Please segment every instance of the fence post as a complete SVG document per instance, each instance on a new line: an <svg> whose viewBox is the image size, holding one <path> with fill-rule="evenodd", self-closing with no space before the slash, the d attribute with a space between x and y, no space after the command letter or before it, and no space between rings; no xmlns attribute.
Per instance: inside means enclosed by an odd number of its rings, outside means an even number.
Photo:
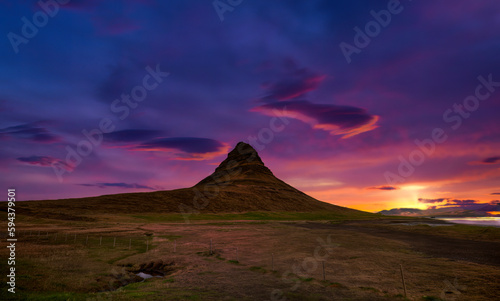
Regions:
<svg viewBox="0 0 500 301"><path fill-rule="evenodd" d="M115 249L116 241L116 237L114 237L113 249L114 247Z"/></svg>
<svg viewBox="0 0 500 301"><path fill-rule="evenodd" d="M326 281L325 270L325 263L326 262L322 261L323 273L323 281Z"/></svg>
<svg viewBox="0 0 500 301"><path fill-rule="evenodd" d="M404 294L405 298L407 297L407 293L406 288L404 275L403 271L402 264L400 264L400 268L402 280L404 290Z"/></svg>
<svg viewBox="0 0 500 301"><path fill-rule="evenodd" d="M146 252L148 251L149 247L149 241L147 237L146 241L147 245Z"/></svg>

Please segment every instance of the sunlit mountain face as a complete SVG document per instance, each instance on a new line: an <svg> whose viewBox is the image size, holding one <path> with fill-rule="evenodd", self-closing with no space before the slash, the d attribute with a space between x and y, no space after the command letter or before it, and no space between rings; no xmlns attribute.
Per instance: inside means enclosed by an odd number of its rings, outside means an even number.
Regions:
<svg viewBox="0 0 500 301"><path fill-rule="evenodd" d="M133 1L116 3L99 1L59 1L46 6L33 1L1 3L2 25L0 112L0 166L2 187L16 187L21 200L68 198L128 192L163 190L190 186L212 172L239 140L252 145L277 177L317 199L339 205L373 212L393 208L432 210L454 208L479 212L497 212L500 195L500 126L498 116L500 105L500 30L500 4L492 0L477 2L462 0L453 3L416 1L235 1L222 5L206 1Z"/></svg>

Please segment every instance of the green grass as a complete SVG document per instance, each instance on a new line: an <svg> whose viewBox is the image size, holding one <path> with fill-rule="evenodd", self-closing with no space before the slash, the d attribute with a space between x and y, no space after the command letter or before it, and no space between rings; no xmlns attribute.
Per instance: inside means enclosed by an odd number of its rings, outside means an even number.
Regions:
<svg viewBox="0 0 500 301"><path fill-rule="evenodd" d="M164 238L170 241L176 240L182 237L183 236L177 235L157 235L157 237L162 238Z"/></svg>
<svg viewBox="0 0 500 301"><path fill-rule="evenodd" d="M437 297L431 296L423 296L422 299L424 301L443 301L443 300Z"/></svg>
<svg viewBox="0 0 500 301"><path fill-rule="evenodd" d="M255 272L265 273L268 271L264 268L259 266L253 266L248 269Z"/></svg>
<svg viewBox="0 0 500 301"><path fill-rule="evenodd" d="M120 290L129 291L133 291L137 290L142 287L144 286L145 282L135 282L137 283L132 283L127 285L120 288Z"/></svg>
<svg viewBox="0 0 500 301"><path fill-rule="evenodd" d="M287 220L333 220L331 221L349 219L347 220L373 219L386 218L380 215L376 215L369 213L350 214L348 215L338 214L330 212L248 212L244 213L230 213L208 214L193 214L189 216L189 221L206 221L219 220L223 221L232 220L240 220L265 221L276 220L280 221ZM184 217L180 214L142 214L140 215L129 215L129 217L149 222L185 222ZM221 225L221 222L216 224Z"/></svg>
<svg viewBox="0 0 500 301"><path fill-rule="evenodd" d="M299 277L299 280L303 282L310 282L315 279L311 277L305 278Z"/></svg>
<svg viewBox="0 0 500 301"><path fill-rule="evenodd" d="M345 288L346 286L340 283L336 282L332 282L327 280L328 281L323 281L321 282L327 286L335 288Z"/></svg>
<svg viewBox="0 0 500 301"><path fill-rule="evenodd" d="M27 295L20 294L16 293L17 297L15 300L24 300L51 301L55 301L62 300L60 301L73 300L87 300L87 294L74 293L62 292L50 292L48 293L31 293ZM10 299L5 299L8 300Z"/></svg>
<svg viewBox="0 0 500 301"><path fill-rule="evenodd" d="M414 226L392 224L390 225L378 225L375 227L393 227L403 231L410 232L422 233L424 234L431 233L434 235L473 240L499 241L500 235L500 228L488 226L468 225L461 224L457 224L450 226L438 226L432 227L428 225L412 225Z"/></svg>

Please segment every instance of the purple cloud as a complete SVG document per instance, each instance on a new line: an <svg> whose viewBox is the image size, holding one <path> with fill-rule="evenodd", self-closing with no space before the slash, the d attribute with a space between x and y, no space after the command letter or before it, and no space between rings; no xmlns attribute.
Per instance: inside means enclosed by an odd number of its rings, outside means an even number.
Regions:
<svg viewBox="0 0 500 301"><path fill-rule="evenodd" d="M489 195L500 195L500 192L494 192L496 193L492 193Z"/></svg>
<svg viewBox="0 0 500 301"><path fill-rule="evenodd" d="M441 206L457 206L457 205L461 206L465 206L479 204L480 202L476 200L465 200L451 199L453 200L447 199L447 203Z"/></svg>
<svg viewBox="0 0 500 301"><path fill-rule="evenodd" d="M375 186L366 188L366 189L371 190L388 190L386 191L395 190L401 189L399 187L389 186L383 185L385 186Z"/></svg>
<svg viewBox="0 0 500 301"><path fill-rule="evenodd" d="M445 201L447 201L447 199L446 198L430 199L420 198L419 197L418 202L423 203L441 203Z"/></svg>
<svg viewBox="0 0 500 301"><path fill-rule="evenodd" d="M134 150L151 151L171 152L175 154L176 159L189 160L201 160L210 159L216 156L224 154L228 151L229 146L216 140L206 138L184 137L175 137L171 138L160 138L151 140L143 143L133 148Z"/></svg>
<svg viewBox="0 0 500 301"><path fill-rule="evenodd" d="M500 156L496 156L494 157L490 157L483 160L481 162L485 164L493 164L500 163Z"/></svg>
<svg viewBox="0 0 500 301"><path fill-rule="evenodd" d="M287 117L297 119L309 124L315 129L321 129L329 132L333 135L343 135L343 138L348 138L364 132L370 131L376 128L376 124L380 116L368 114L365 109L349 106L340 106L325 104L314 104L308 101L283 101L264 105L254 108L251 111L262 113L262 114L272 116L276 115L275 111L278 110Z"/></svg>
<svg viewBox="0 0 500 301"><path fill-rule="evenodd" d="M31 140L31 141L45 143L51 143L56 142L60 140L60 138L52 134L45 128L39 126L35 123L26 124L8 127L0 129L0 139L2 136L7 137L12 137Z"/></svg>
<svg viewBox="0 0 500 301"><path fill-rule="evenodd" d="M130 129L126 130L116 131L105 135L106 141L111 142L136 142L145 141L162 136L163 132L158 130L136 129Z"/></svg>
<svg viewBox="0 0 500 301"><path fill-rule="evenodd" d="M20 157L16 159L17 161L30 165L38 166L43 167L51 167L55 164L59 164L64 168L68 170L72 170L72 167L67 164L63 161L49 156L31 156L29 157Z"/></svg>
<svg viewBox="0 0 500 301"><path fill-rule="evenodd" d="M266 92L267 95L261 98L261 101L268 102L280 101L293 99L301 96L308 92L315 90L321 83L325 79L326 75L319 75L306 68L298 68L293 60L287 60L286 64L288 71L282 78L274 82L269 83L265 83L262 85Z"/></svg>

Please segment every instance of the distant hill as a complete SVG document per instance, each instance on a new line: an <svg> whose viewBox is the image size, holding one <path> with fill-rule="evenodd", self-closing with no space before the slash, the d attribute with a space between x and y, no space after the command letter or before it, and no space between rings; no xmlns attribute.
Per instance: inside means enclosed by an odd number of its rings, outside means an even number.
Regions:
<svg viewBox="0 0 500 301"><path fill-rule="evenodd" d="M438 217L478 217L497 216L490 213L493 212L500 212L500 205L486 204L474 204L468 206L465 208L457 206L453 206L440 208L430 209L424 209L426 210L411 208L396 208L388 210L383 210L377 213L389 216L402 216L425 217L433 216Z"/></svg>
<svg viewBox="0 0 500 301"><path fill-rule="evenodd" d="M214 173L202 180L191 188L141 193L118 194L84 198L21 202L17 203L19 210L29 215L60 219L74 219L75 212L83 219L95 213L176 213L190 212L211 213L237 213L254 211L287 212L330 212L337 215L349 215L372 214L319 201L298 190L275 177L271 171L266 167L255 149L248 144L241 142L228 154L226 159L215 169Z"/></svg>

